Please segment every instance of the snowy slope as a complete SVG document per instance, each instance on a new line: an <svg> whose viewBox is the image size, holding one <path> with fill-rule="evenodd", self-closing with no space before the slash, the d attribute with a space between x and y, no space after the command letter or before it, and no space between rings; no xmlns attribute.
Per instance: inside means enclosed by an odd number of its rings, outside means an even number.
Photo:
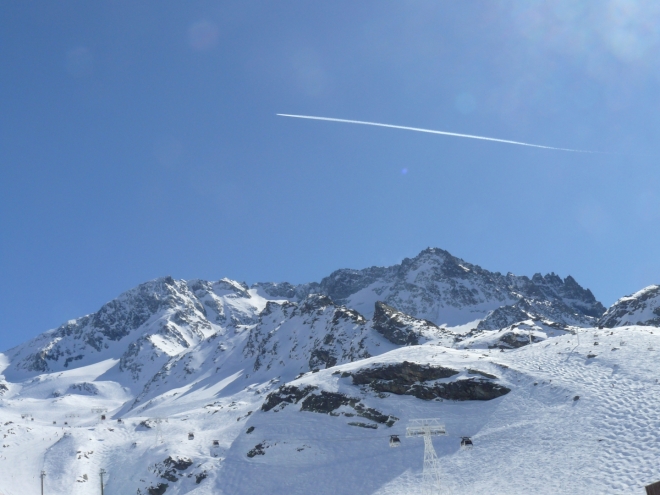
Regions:
<svg viewBox="0 0 660 495"><path fill-rule="evenodd" d="M148 408L164 399L163 391L168 390L169 395L206 387L226 376L241 376L255 383L272 383L291 380L300 374L366 358L386 352L404 344L393 341L391 329L402 335L412 337L415 343L430 340L447 345L454 342L454 335L429 323L392 310L379 321L369 321L353 310L335 304L327 296L311 295L301 302L268 302L256 324L247 329L237 329L232 336L212 336L199 346L171 359L147 384L127 410Z"/></svg>
<svg viewBox="0 0 660 495"><path fill-rule="evenodd" d="M108 472L106 493L158 493L154 489L167 483L167 494L337 493L398 494L419 492L423 441L402 438L409 419L437 416L445 423L448 434L433 441L441 458L445 482L456 493L521 493L642 493L643 484L659 479L660 445L655 437L660 420L657 373L658 334L650 327L627 327L610 330L580 330L580 345L571 333L511 351L455 350L429 343L395 349L381 355L306 374L287 383L255 382L242 376L229 376L201 388L185 389L145 410L124 415L120 424L115 419L103 421L90 408L107 407L111 415L125 398L112 392L92 397L74 395L43 399L16 397L2 400L0 433L4 436L0 460L0 492L6 494L38 494L38 472L46 469L48 493L88 494L101 466ZM357 371L406 362L455 370L458 374L428 382L432 384L484 379L511 390L492 400L424 400L412 395L377 392L352 380ZM308 395L341 394L358 402L341 405L328 413L304 405L306 397L264 411L264 401L284 387L315 387ZM93 382L103 369L79 368L77 380ZM41 381L55 385L72 377L53 373L40 376ZM476 446L470 451L459 450L460 436L471 436ZM390 434L401 434L402 445L398 450L387 447Z"/></svg>

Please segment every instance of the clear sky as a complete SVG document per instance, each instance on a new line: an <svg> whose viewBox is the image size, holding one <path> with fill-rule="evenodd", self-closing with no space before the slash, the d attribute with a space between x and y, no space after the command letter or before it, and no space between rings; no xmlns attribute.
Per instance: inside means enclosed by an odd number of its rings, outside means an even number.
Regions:
<svg viewBox="0 0 660 495"><path fill-rule="evenodd" d="M660 4L657 0L531 1L259 1L25 1L0 3L0 349L6 349L65 321L94 311L126 289L158 276L213 279L228 277L244 281L317 281L336 268L394 264L432 245L490 270L529 275L550 272L573 276L606 304L652 283L660 283L660 169ZM610 153L579 154L364 126L276 117L275 113L294 113L380 122Z"/></svg>

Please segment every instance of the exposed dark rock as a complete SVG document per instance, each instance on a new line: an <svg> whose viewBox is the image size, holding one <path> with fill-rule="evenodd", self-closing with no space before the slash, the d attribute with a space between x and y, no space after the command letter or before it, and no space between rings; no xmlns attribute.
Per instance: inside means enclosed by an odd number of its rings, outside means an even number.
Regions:
<svg viewBox="0 0 660 495"><path fill-rule="evenodd" d="M339 363L353 361L369 357L368 345L369 341L376 341L366 320L358 312L342 307L338 307L326 296L315 294L308 297L301 303L291 303L277 304L269 302L261 313L259 323L251 329L244 345L244 356L255 358L253 371L282 366L284 353L306 359L310 370L318 370L332 367ZM292 338L283 337L282 328L290 329L296 336ZM302 324L307 331L299 332L298 327Z"/></svg>
<svg viewBox="0 0 660 495"><path fill-rule="evenodd" d="M288 386L284 385L269 394L263 403L261 409L264 411L269 411L280 404L285 403L283 404L289 403L290 404L297 403L308 394L318 387L310 386L300 388L293 386Z"/></svg>
<svg viewBox="0 0 660 495"><path fill-rule="evenodd" d="M149 487L148 490L148 494L151 495L163 495L166 491L169 485L166 483L160 483L155 487Z"/></svg>
<svg viewBox="0 0 660 495"><path fill-rule="evenodd" d="M309 395L302 401L301 410L306 411L329 414L331 413L343 405L349 405L351 400L350 398L343 394L322 391L318 394Z"/></svg>
<svg viewBox="0 0 660 495"><path fill-rule="evenodd" d="M492 311L478 324L476 330L480 331L487 330L498 330L512 325L519 322L533 318L525 304L513 304L515 305L503 306Z"/></svg>
<svg viewBox="0 0 660 495"><path fill-rule="evenodd" d="M174 458L170 456L163 463L165 466L170 467L179 471L183 471L189 468L193 463L192 459L185 457L180 457Z"/></svg>
<svg viewBox="0 0 660 495"><path fill-rule="evenodd" d="M552 296L548 294L538 294L536 289L530 288L530 296L522 298L514 304L500 307L490 312L477 326L477 330L495 330L507 327L519 322L527 320L537 321L542 320L557 328L565 330L568 326L573 325L592 326L595 322L595 317L600 317L602 305L596 301L591 306L583 307L584 311L579 311L568 302L557 296Z"/></svg>
<svg viewBox="0 0 660 495"><path fill-rule="evenodd" d="M301 410L304 411L323 413L333 415L340 415L334 412L342 406L348 406L354 409L357 416L366 418L381 424L385 424L390 427L399 419L395 417L386 415L372 408L365 407L358 399L350 397L340 393L322 391L318 394L310 394L302 401ZM348 412L347 416L354 416Z"/></svg>
<svg viewBox="0 0 660 495"><path fill-rule="evenodd" d="M370 385L377 391L380 382L392 382L389 386L390 388L398 386L405 387L409 386L415 383L446 378L456 375L458 371L449 368L439 367L435 367L427 364L423 365L406 361L400 363L388 364L360 370L351 374L353 383L357 385ZM391 390L378 390L389 392L398 393Z"/></svg>
<svg viewBox="0 0 660 495"><path fill-rule="evenodd" d="M97 387L93 383L85 382L80 383L76 383L69 386L66 392L70 394L93 395L98 395L99 391Z"/></svg>
<svg viewBox="0 0 660 495"><path fill-rule="evenodd" d="M248 434L252 433L255 429L255 427L254 426L250 426L248 429L247 427L246 434Z"/></svg>
<svg viewBox="0 0 660 495"><path fill-rule="evenodd" d="M1 383L0 384L0 396L4 395L9 389L8 388L5 384Z"/></svg>
<svg viewBox="0 0 660 495"><path fill-rule="evenodd" d="M389 416L382 413L372 408L368 408L360 403L356 403L354 407L356 411L358 416L374 421L380 424L384 424L389 427L393 426L393 425L399 418L393 416Z"/></svg>
<svg viewBox="0 0 660 495"><path fill-rule="evenodd" d="M359 422L349 422L348 425L360 427L365 428L373 429L377 429L379 427L378 426L374 424L370 424Z"/></svg>
<svg viewBox="0 0 660 495"><path fill-rule="evenodd" d="M283 298L292 299L296 297L296 286L293 285L287 282L279 283L266 282L264 283L257 283L253 284L251 288L261 289L268 295L274 297L278 297Z"/></svg>
<svg viewBox="0 0 660 495"><path fill-rule="evenodd" d="M282 298L299 301L305 298L309 294L318 292L319 283L311 283L299 285L295 285L285 282L281 283L263 282L252 284L252 288L257 288L262 290L267 294L273 297Z"/></svg>
<svg viewBox="0 0 660 495"><path fill-rule="evenodd" d="M521 334L513 332L508 332L503 334L497 343L488 347L495 348L506 349L510 349L519 348L530 344L529 335ZM540 342L542 339L532 335L532 343Z"/></svg>
<svg viewBox="0 0 660 495"><path fill-rule="evenodd" d="M162 478L172 482L176 482L183 476L179 473L189 468L193 463L192 459L185 457L174 457L170 456L162 462L155 465L155 472Z"/></svg>
<svg viewBox="0 0 660 495"><path fill-rule="evenodd" d="M319 369L321 366L325 368L330 368L336 365L338 359L327 350L321 349L316 349L312 351L310 360L309 361L309 365L310 369Z"/></svg>
<svg viewBox="0 0 660 495"><path fill-rule="evenodd" d="M176 476L176 472L174 471L166 471L162 473L161 477L171 482L177 482L179 478Z"/></svg>
<svg viewBox="0 0 660 495"><path fill-rule="evenodd" d="M335 305L333 301L327 295L317 294L310 294L306 299L302 301L299 307L301 314L308 314L323 310L326 307Z"/></svg>
<svg viewBox="0 0 660 495"><path fill-rule="evenodd" d="M429 365L421 365L404 361L403 363L399 363L361 370L352 374L354 385L368 385L372 390L382 393L392 393L398 395L411 395L424 400L430 400L438 398L450 400L488 400L507 394L511 390L487 379L467 379L444 383L423 384L427 382L447 378L459 374L456 370L440 367L433 367ZM481 372L477 372L486 378L495 377Z"/></svg>
<svg viewBox="0 0 660 495"><path fill-rule="evenodd" d="M137 429L150 429L154 427L156 425L150 420L144 420L140 422L136 428Z"/></svg>
<svg viewBox="0 0 660 495"><path fill-rule="evenodd" d="M255 447L249 451L248 451L247 455L250 459L258 455L265 455L265 447L264 443L260 443L256 445L255 446Z"/></svg>
<svg viewBox="0 0 660 495"><path fill-rule="evenodd" d="M394 308L380 301L375 303L375 307L373 319L373 328L391 342L397 345L417 345L419 342L419 332L415 330L414 326L419 320L398 311ZM437 329L436 325L424 319L425 324Z"/></svg>
<svg viewBox="0 0 660 495"><path fill-rule="evenodd" d="M309 386L303 388L299 388L294 386L284 386L268 395L266 400L262 406L262 410L268 411L283 403L297 403L301 401L301 411L313 412L334 415L340 415L335 411L344 405L355 409L355 414L349 413L342 413L350 417L356 415L391 427L399 418L386 415L372 408L368 408L361 403L359 399L351 397L338 393L323 391L316 393L317 387Z"/></svg>
<svg viewBox="0 0 660 495"><path fill-rule="evenodd" d="M201 482L202 481L208 477L206 476L208 476L206 471L202 471L201 473L196 474L195 478L196 480L196 484L200 484Z"/></svg>
<svg viewBox="0 0 660 495"><path fill-rule="evenodd" d="M366 322L365 318L361 314L355 310L346 307L340 306L335 310L333 317L333 323L336 324L343 320L349 320L355 323L361 324Z"/></svg>
<svg viewBox="0 0 660 495"><path fill-rule="evenodd" d="M78 356L70 357L66 358L66 359L63 366L66 368L68 368L69 364L74 361L83 359L84 356L82 355L76 355Z"/></svg>
<svg viewBox="0 0 660 495"><path fill-rule="evenodd" d="M479 379L465 379L446 383L437 383L431 386L419 385L413 385L405 394L414 396L420 399L426 400L430 400L438 398L449 400L465 401L468 400L490 400L505 395L510 392L509 388L500 385L487 380Z"/></svg>

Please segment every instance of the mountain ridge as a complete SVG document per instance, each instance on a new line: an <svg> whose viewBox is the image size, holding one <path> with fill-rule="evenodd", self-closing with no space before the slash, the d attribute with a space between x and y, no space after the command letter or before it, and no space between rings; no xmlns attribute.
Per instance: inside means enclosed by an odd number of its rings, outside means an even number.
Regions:
<svg viewBox="0 0 660 495"><path fill-rule="evenodd" d="M529 277L488 271L436 248L427 248L414 257L388 267L371 267L360 270L338 269L318 283L295 285L287 283L256 283L251 286L225 278L215 282L199 280L176 280L168 276L143 283L103 305L97 312L74 319L6 352L14 363L13 370L34 373L61 370L89 363L88 356L119 352L119 372L130 372L134 382L143 374L152 374L169 359L219 332L225 333L257 324L261 313L270 302L301 302L314 295L326 295L333 303L356 311L370 319L379 302L418 320L425 320L437 326L446 326L448 318L456 324L474 323L476 330L496 330L524 320L548 321L565 326L592 326L606 310L595 298L589 289L584 289L570 276L562 279L553 273ZM145 362L153 362L148 370L143 370Z"/></svg>

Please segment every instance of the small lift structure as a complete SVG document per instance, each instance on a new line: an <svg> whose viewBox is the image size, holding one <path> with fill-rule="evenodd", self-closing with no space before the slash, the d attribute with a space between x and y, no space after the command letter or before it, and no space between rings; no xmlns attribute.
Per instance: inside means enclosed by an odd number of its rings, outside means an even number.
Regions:
<svg viewBox="0 0 660 495"><path fill-rule="evenodd" d="M106 420L106 418L107 408L92 408L91 411L94 414L99 414L100 416L100 420Z"/></svg>

